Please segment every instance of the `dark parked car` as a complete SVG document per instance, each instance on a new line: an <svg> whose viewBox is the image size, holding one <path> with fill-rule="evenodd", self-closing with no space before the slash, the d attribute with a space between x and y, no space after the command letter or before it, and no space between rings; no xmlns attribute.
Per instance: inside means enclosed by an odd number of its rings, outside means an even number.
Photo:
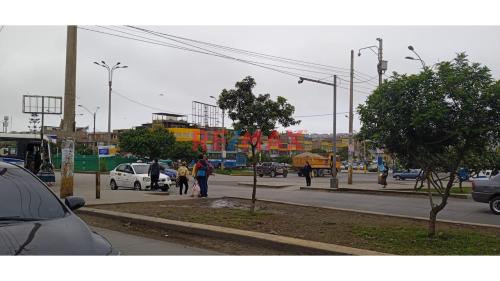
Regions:
<svg viewBox="0 0 500 281"><path fill-rule="evenodd" d="M171 169L168 164L160 162L159 161L160 168L162 173L170 177L172 183L175 183L175 186L178 186L177 177L177 172L175 169Z"/></svg>
<svg viewBox="0 0 500 281"><path fill-rule="evenodd" d="M257 174L261 177L265 176L263 175L268 175L272 177L276 177L278 175L284 175L282 176L286 178L288 173L288 167L280 163L274 162L264 162L262 163L256 167L257 171Z"/></svg>
<svg viewBox="0 0 500 281"><path fill-rule="evenodd" d="M421 170L419 169L409 169L406 171L398 171L393 173L393 178L398 179L396 180L414 179L418 179L420 178Z"/></svg>
<svg viewBox="0 0 500 281"><path fill-rule="evenodd" d="M496 215L500 215L500 174L496 174L498 175L492 177L488 180L472 180L472 190L473 188L472 196L475 201L485 203L489 203L491 211Z"/></svg>
<svg viewBox="0 0 500 281"><path fill-rule="evenodd" d="M0 255L107 255L116 253L109 242L103 236L91 231L85 223L72 212L85 205L85 201L79 197L66 197L64 205L46 185L30 172L21 167L0 161Z"/></svg>

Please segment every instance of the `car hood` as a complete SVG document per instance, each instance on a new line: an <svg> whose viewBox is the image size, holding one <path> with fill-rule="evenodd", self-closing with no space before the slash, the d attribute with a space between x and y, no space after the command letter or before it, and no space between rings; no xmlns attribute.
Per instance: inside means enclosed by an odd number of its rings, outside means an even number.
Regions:
<svg viewBox="0 0 500 281"><path fill-rule="evenodd" d="M30 222L22 222L5 225L0 223L0 255L107 255L112 253L112 248L110 243L101 236L93 232L74 214L70 214L63 218Z"/></svg>
<svg viewBox="0 0 500 281"><path fill-rule="evenodd" d="M169 176L166 175L162 173L160 173L159 178L162 179L164 178L168 180L169 178L170 180ZM147 174L137 174L135 175L141 178L148 177L151 177Z"/></svg>

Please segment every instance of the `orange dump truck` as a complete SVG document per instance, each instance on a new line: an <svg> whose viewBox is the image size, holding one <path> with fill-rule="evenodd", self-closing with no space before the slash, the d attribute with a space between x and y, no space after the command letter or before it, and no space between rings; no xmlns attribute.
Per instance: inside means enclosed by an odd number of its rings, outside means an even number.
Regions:
<svg viewBox="0 0 500 281"><path fill-rule="evenodd" d="M292 158L292 166L298 170L298 175L302 177L302 169L305 165L307 160L312 168L313 172L313 176L322 176L326 175L331 174L332 165L333 161L333 153L331 153L326 157L315 153L305 152L297 155ZM339 157L337 156L336 160L336 165L337 171L339 170L341 165Z"/></svg>

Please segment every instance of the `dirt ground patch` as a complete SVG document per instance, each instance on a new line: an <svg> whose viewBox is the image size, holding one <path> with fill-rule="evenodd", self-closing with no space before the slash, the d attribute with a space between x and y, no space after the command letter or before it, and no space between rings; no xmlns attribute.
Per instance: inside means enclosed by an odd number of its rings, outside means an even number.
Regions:
<svg viewBox="0 0 500 281"><path fill-rule="evenodd" d="M216 251L222 254L233 255L290 255L290 252L253 245L247 244L210 237L201 236L178 232L170 230L169 231L136 223L132 223L126 220L118 220L88 215L79 213L78 216L89 225L118 231L129 234L168 242L182 244L189 246Z"/></svg>
<svg viewBox="0 0 500 281"><path fill-rule="evenodd" d="M438 236L434 238L428 238L426 234L428 224L424 221L377 215L364 214L353 212L266 202L258 202L256 214L252 214L248 211L250 204L250 200L221 198L223 199L193 199L173 201L115 204L94 206L94 208L152 216L175 220L215 225L286 236L347 246L395 254L420 255L500 255L500 229L447 223L438 223Z"/></svg>

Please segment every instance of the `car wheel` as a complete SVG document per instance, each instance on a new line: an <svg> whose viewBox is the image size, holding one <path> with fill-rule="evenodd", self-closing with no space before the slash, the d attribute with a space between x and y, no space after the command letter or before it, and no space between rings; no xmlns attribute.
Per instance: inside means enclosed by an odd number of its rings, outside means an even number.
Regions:
<svg viewBox="0 0 500 281"><path fill-rule="evenodd" d="M170 187L168 186L170 185L166 184L165 185L160 187L161 191L166 192L168 191Z"/></svg>
<svg viewBox="0 0 500 281"><path fill-rule="evenodd" d="M139 182L135 182L134 185L134 190L141 190L142 188L140 183Z"/></svg>
<svg viewBox="0 0 500 281"><path fill-rule="evenodd" d="M111 190L116 190L118 189L118 185L117 187L115 180L111 180L110 182L110 186Z"/></svg>
<svg viewBox="0 0 500 281"><path fill-rule="evenodd" d="M259 174L259 177L263 177L264 175L263 174Z"/></svg>
<svg viewBox="0 0 500 281"><path fill-rule="evenodd" d="M401 180L401 177L400 176L396 176L395 179L397 180Z"/></svg>
<svg viewBox="0 0 500 281"><path fill-rule="evenodd" d="M276 172L275 171L271 171L270 177L271 176L272 177L276 177Z"/></svg>
<svg viewBox="0 0 500 281"><path fill-rule="evenodd" d="M500 196L497 196L490 200L490 208L493 213L497 215L500 215Z"/></svg>
<svg viewBox="0 0 500 281"><path fill-rule="evenodd" d="M287 176L287 172L285 172L284 174L283 172L283 177L286 178Z"/></svg>

